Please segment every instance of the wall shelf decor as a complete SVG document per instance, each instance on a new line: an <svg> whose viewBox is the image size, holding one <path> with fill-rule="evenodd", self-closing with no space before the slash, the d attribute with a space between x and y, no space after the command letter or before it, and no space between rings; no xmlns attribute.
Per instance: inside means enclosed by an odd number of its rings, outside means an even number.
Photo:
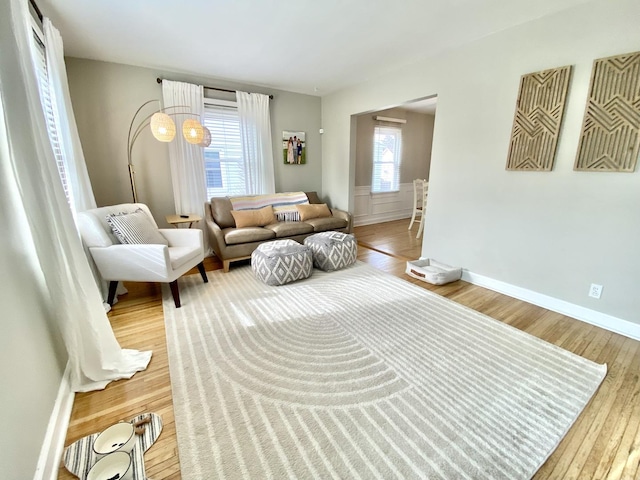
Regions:
<svg viewBox="0 0 640 480"><path fill-rule="evenodd" d="M640 151L640 51L596 60L593 66L590 87L574 169L578 171L634 172Z"/></svg>
<svg viewBox="0 0 640 480"><path fill-rule="evenodd" d="M572 66L565 66L524 75L521 78L506 168L507 170L528 171L551 171L553 167L558 139L563 117Z"/></svg>

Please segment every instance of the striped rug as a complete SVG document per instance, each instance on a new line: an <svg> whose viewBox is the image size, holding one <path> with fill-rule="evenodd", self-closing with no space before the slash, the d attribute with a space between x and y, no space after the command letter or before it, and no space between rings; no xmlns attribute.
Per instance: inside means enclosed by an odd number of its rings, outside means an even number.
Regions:
<svg viewBox="0 0 640 480"><path fill-rule="evenodd" d="M275 479L292 478L381 479L404 478L487 479L528 479L545 462L597 389L606 373L606 364L601 366L360 262L332 274L315 270L311 278L281 287L269 287L254 279L249 266L234 268L230 273L212 272L206 285L195 276L181 278L182 308L176 310L167 287L163 294L178 445L183 479Z"/></svg>

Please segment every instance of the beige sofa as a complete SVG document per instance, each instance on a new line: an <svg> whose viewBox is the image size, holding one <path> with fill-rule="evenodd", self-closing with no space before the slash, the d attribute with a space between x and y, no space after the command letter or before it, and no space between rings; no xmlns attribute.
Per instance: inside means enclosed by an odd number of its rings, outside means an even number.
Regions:
<svg viewBox="0 0 640 480"><path fill-rule="evenodd" d="M228 273L231 262L250 258L253 251L261 244L267 241L286 238L301 242L307 237L315 233L326 231L336 231L351 233L352 227L352 221L351 214L342 210L330 209L332 215L329 217L315 218L304 221L277 222L263 227L251 227L237 228L232 212L232 204L228 197L215 197L205 204L205 217L210 243L215 253L223 262L224 271ZM316 192L305 192L310 204L322 204Z"/></svg>

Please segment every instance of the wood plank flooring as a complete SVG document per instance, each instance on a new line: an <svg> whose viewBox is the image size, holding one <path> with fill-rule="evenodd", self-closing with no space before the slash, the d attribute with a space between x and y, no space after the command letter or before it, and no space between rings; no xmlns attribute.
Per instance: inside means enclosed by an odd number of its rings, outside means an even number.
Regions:
<svg viewBox="0 0 640 480"><path fill-rule="evenodd" d="M640 478L640 342L607 331L541 308L462 281L440 286L433 286L404 275L405 261L420 258L422 239L416 239L417 225L408 232L408 219L355 228L355 233L359 242L358 259L388 273L402 278L596 362L608 364L608 374L597 393L556 450L536 474L534 479L618 479L631 480ZM135 375L132 379L114 382L101 391L77 394L65 443L67 445L86 435L99 431L116 422L146 412L156 412L162 416L164 429L157 442L145 455L146 475L154 480L179 479L180 475L160 288L160 284L128 283L129 293L121 297L108 316L122 348L153 350L153 356L148 369ZM208 271L222 268L221 262L210 257L204 262ZM77 478L61 467L58 479L72 479Z"/></svg>

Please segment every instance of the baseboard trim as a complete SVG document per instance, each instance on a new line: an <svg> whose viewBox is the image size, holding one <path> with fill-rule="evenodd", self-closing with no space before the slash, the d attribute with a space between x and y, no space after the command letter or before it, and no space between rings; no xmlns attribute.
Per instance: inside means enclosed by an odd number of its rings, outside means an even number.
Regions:
<svg viewBox="0 0 640 480"><path fill-rule="evenodd" d="M411 216L411 211L401 210L403 211L385 213L381 214L366 215L362 215L354 218L354 226L363 226L368 225L388 222L392 221L405 219L410 220ZM416 221L416 225L419 225L419 216Z"/></svg>
<svg viewBox="0 0 640 480"><path fill-rule="evenodd" d="M527 302L599 327L622 335L640 341L640 325L632 322L593 310L543 294L497 280L463 269L462 279L471 283Z"/></svg>
<svg viewBox="0 0 640 480"><path fill-rule="evenodd" d="M66 435L71 415L75 394L71 389L70 380L70 364L67 363L49 421L34 476L34 480L56 480L58 476L59 467L63 452Z"/></svg>

